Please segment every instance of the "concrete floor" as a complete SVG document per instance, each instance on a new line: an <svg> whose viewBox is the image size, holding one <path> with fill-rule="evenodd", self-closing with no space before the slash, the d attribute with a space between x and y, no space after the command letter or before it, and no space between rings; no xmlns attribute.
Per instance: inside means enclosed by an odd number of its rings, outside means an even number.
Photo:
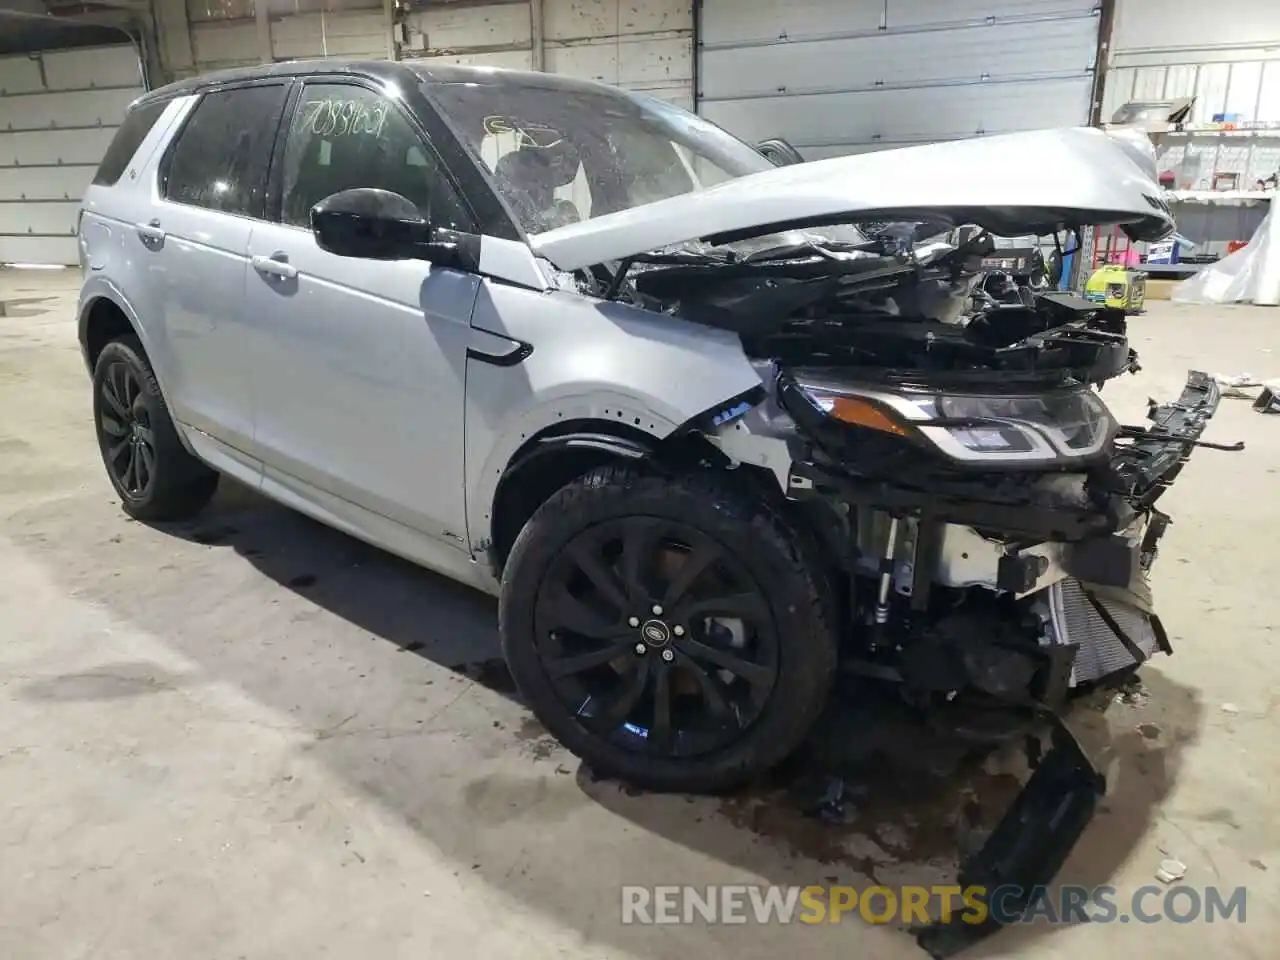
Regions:
<svg viewBox="0 0 1280 960"><path fill-rule="evenodd" d="M799 816L787 790L769 787L722 799L641 796L588 778L511 697L497 655L493 603L227 484L199 522L160 530L126 520L103 473L91 430L89 389L75 341L73 273L0 272L0 297L10 305L0 324L0 869L0 958L228 958L500 956L535 958L770 958L799 947L837 957L922 958L910 937L888 927L622 926L619 884L800 883L941 881L950 865L954 815L966 795L1003 804L1011 794L1009 775L983 770L915 798L897 773L884 776L849 827L828 827ZM1059 880L1137 889L1169 854L1188 864L1187 884L1249 887L1248 923L1014 929L986 943L973 956L1068 957L1126 951L1199 960L1211 949L1241 958L1274 955L1280 858L1272 792L1278 785L1277 695L1280 420L1226 399L1208 438L1249 442L1243 455L1200 450L1163 505L1176 515L1155 574L1155 591L1177 652L1145 669L1146 696L1112 708L1090 736L1107 761L1110 795ZM1280 312L1249 308L1200 310L1157 303L1131 327L1147 369L1106 392L1111 403L1136 421L1145 397L1174 395L1187 366L1280 377Z"/></svg>

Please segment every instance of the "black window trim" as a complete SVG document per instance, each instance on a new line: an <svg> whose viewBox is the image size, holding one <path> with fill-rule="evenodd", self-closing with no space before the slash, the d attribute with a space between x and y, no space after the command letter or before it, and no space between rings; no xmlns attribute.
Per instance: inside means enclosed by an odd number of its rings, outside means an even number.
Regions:
<svg viewBox="0 0 1280 960"><path fill-rule="evenodd" d="M483 219L477 215L476 207L468 193L419 118L412 104L387 95L384 84L361 75L316 73L297 76L296 86L286 101L285 109L278 128L268 168L268 183L266 195L266 220L277 225L310 233L309 228L283 222L283 159L288 137L293 125L298 107L308 86L354 86L385 98L389 104L405 121L455 192L471 222L470 227L478 234L486 232Z"/></svg>
<svg viewBox="0 0 1280 960"><path fill-rule="evenodd" d="M527 235L494 184L491 174L465 144L429 94L423 88L427 81L415 71L406 67L406 102L412 111L419 115L428 133L439 146L447 166L453 170L455 179L466 186L463 193L479 216L478 220L482 233L493 237L527 243Z"/></svg>
<svg viewBox="0 0 1280 960"><path fill-rule="evenodd" d="M266 205L270 197L271 158L265 171L266 185L261 206L257 212L237 212L221 210L172 198L167 195L169 171L177 146L204 99L211 94L249 88L279 86L287 88L282 110L286 110L295 92L296 78L289 76L269 76L243 79L224 83L211 84L190 94L181 94L177 96L195 96L195 102L190 105L177 128L170 136L156 169L155 187L158 199L163 202L224 215L259 221L266 221ZM278 139L281 116L276 117Z"/></svg>
<svg viewBox="0 0 1280 960"><path fill-rule="evenodd" d="M142 146L151 135L168 106L168 102L163 100L144 102L134 101L126 111L112 139L97 166L91 185L105 187L114 187L129 169ZM143 112L154 108L156 113L129 154L124 160L115 176L108 178L103 177L103 167L117 139L124 130L130 119L136 117Z"/></svg>

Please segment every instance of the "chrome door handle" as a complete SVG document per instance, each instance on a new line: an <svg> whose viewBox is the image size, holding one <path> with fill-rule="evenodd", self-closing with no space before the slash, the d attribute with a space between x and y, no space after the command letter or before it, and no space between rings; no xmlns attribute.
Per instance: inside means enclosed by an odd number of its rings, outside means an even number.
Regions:
<svg viewBox="0 0 1280 960"><path fill-rule="evenodd" d="M298 272L297 268L289 264L284 254L278 253L270 257L262 256L255 256L251 258L251 263L254 269L262 274L287 279L297 278Z"/></svg>
<svg viewBox="0 0 1280 960"><path fill-rule="evenodd" d="M136 224L135 228L138 235L148 246L157 245L163 242L166 236L165 231L161 228L159 219L153 219L146 224Z"/></svg>

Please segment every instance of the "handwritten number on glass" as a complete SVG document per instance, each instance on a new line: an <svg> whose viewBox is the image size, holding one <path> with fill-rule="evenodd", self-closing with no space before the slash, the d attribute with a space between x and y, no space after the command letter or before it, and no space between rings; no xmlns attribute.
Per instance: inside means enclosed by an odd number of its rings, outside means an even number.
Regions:
<svg viewBox="0 0 1280 960"><path fill-rule="evenodd" d="M303 105L299 127L315 136L326 137L363 136L380 137L385 124L388 107L385 102L370 103L353 100L326 99L313 101Z"/></svg>

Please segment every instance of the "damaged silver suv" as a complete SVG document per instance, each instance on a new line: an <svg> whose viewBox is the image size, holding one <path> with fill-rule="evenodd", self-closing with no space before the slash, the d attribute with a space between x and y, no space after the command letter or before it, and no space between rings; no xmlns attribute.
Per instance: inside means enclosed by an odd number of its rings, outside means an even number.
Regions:
<svg viewBox="0 0 1280 960"><path fill-rule="evenodd" d="M1137 367L1122 314L1043 287L997 301L979 288L994 236L1062 237L1088 224L1113 224L1146 241L1172 231L1149 152L1092 129L1048 130L774 168L761 153L690 113L644 96L557 76L411 63L283 63L196 78L149 93L133 105L83 202L79 326L104 464L128 514L155 522L194 515L224 473L332 526L500 597L500 638L522 695L544 725L595 769L651 788L706 790L737 782L782 760L810 733L840 669L885 687L914 711L954 727L972 718L1049 716L1169 646L1145 583L1166 518L1154 504L1184 463L1219 401L1212 379L1193 373L1180 400L1152 409L1148 427L1118 425L1094 388Z"/></svg>

